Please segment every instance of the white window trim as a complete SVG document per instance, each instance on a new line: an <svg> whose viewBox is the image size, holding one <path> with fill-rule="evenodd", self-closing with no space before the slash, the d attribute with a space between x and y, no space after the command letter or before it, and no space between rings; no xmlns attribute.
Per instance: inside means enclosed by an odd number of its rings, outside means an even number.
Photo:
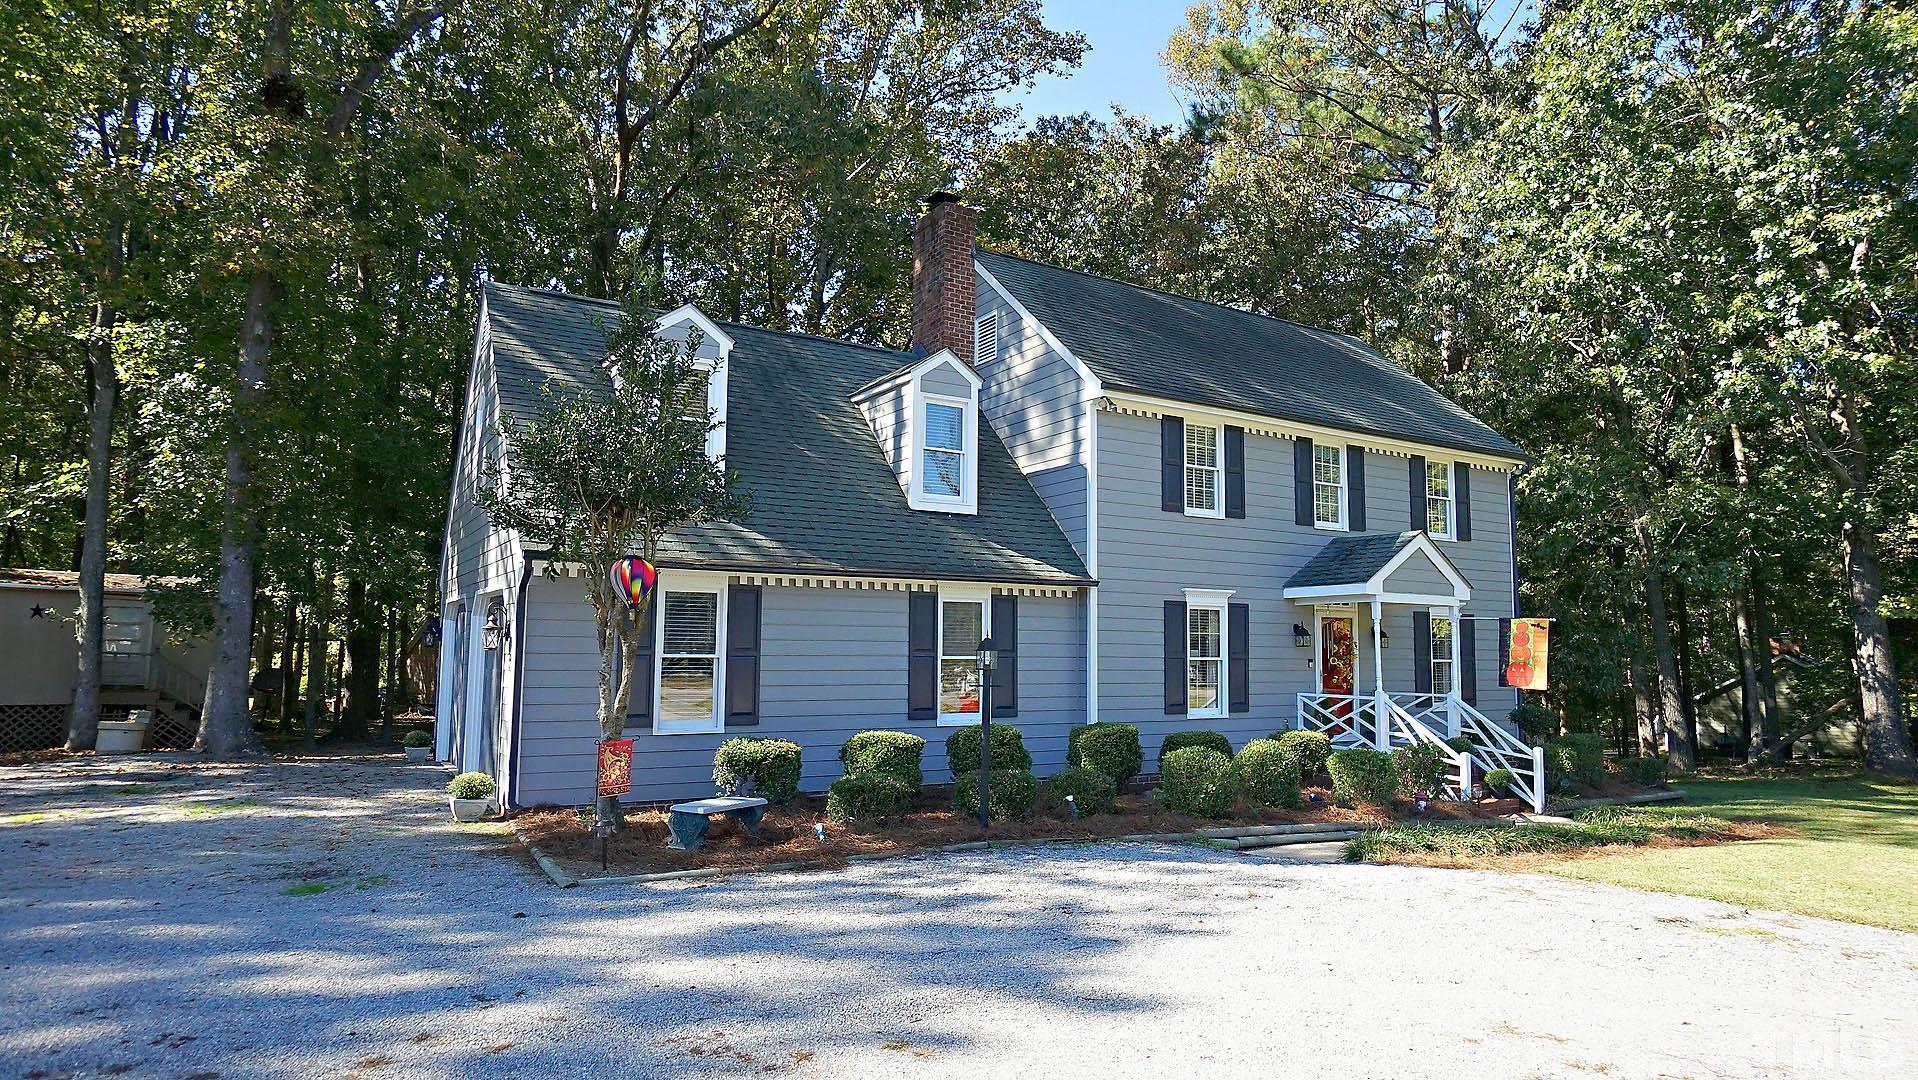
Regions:
<svg viewBox="0 0 1918 1080"><path fill-rule="evenodd" d="M1189 517L1220 519L1225 518L1225 472L1223 426L1186 416L1183 427L1184 433L1181 444L1182 464L1181 478L1182 498L1185 502L1184 514ZM1214 475L1213 494L1213 506L1209 508L1195 508L1189 502L1189 472L1195 468L1189 461L1189 440L1194 428L1202 428L1212 432L1215 467L1210 468Z"/></svg>
<svg viewBox="0 0 1918 1080"><path fill-rule="evenodd" d="M659 736L692 735L724 733L726 706L725 700L729 575L694 571L661 571L653 603L661 609L655 613L649 608L648 615L659 629L652 656L653 669L651 715L651 734ZM667 593L708 593L716 596L713 716L708 722L665 721L661 707L663 692L662 674L665 655L664 606Z"/></svg>
<svg viewBox="0 0 1918 1080"><path fill-rule="evenodd" d="M1312 504L1314 527L1319 530L1345 532L1349 531L1349 455L1346 445L1341 443L1315 442L1311 481L1312 485ZM1336 450L1339 480L1337 484L1339 516L1337 522L1323 522L1318 520L1317 509L1317 494L1319 483L1316 472L1317 451L1322 448Z"/></svg>
<svg viewBox="0 0 1918 1080"><path fill-rule="evenodd" d="M694 364L707 374L707 407L713 418L714 426L706 435L706 452L708 459L723 467L726 458L727 388L730 353L734 347L734 340L693 305L687 304L661 317L656 322L657 331L661 336L685 323L690 323L699 330L704 342L711 344L718 354L716 358L694 354L691 358Z"/></svg>
<svg viewBox="0 0 1918 1080"><path fill-rule="evenodd" d="M938 587L937 638L935 653L935 696L941 692L940 680L943 674L943 666L947 658L944 637L945 626L944 607L948 602L975 602L981 605L981 637L991 637L992 593L990 588L960 585L942 585ZM980 713L939 713L936 726L945 727L978 726L981 722L984 702L982 694L982 709Z"/></svg>
<svg viewBox="0 0 1918 1080"><path fill-rule="evenodd" d="M1454 695L1459 692L1458 672L1459 668L1459 620L1454 619L1452 608L1433 607L1428 610L1434 631L1432 635L1435 641L1437 620L1445 620L1450 626L1450 649L1447 656L1441 657L1434 649L1430 658L1432 666L1429 675L1433 694ZM1440 663L1450 664L1451 684L1445 691L1440 691L1436 666Z"/></svg>
<svg viewBox="0 0 1918 1080"><path fill-rule="evenodd" d="M1187 699L1189 704L1192 686L1189 666L1193 658L1190 654L1191 619L1193 610L1212 610L1217 612L1219 620L1218 697L1216 706L1210 709L1196 710L1188 707L1187 719L1220 719L1229 716L1230 645L1229 600L1234 590L1188 588L1183 590L1187 607Z"/></svg>
<svg viewBox="0 0 1918 1080"><path fill-rule="evenodd" d="M913 371L908 396L908 423L910 430L908 504L912 510L968 514L977 513L979 396L982 383L977 375L948 350L942 350ZM961 495L955 498L926 491L924 457L926 449L925 406L928 402L960 407L964 420L962 443L964 458ZM971 389L969 397L963 398L925 392L923 385L924 375L942 365L949 365L966 379Z"/></svg>
<svg viewBox="0 0 1918 1080"><path fill-rule="evenodd" d="M1431 532L1428 526L1426 531L1433 539L1451 542L1456 541L1457 527L1457 491L1456 484L1457 474L1453 461L1433 461L1428 458L1425 501L1425 518L1429 526L1430 508L1434 498L1430 493L1431 476L1434 470L1445 470L1447 485L1447 494L1444 499L1446 510L1446 526L1443 532Z"/></svg>

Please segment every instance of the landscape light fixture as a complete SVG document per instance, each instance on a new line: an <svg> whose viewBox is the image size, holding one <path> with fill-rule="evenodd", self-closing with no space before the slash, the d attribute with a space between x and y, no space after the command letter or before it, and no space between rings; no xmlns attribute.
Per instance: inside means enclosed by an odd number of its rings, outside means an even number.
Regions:
<svg viewBox="0 0 1918 1080"><path fill-rule="evenodd" d="M990 821L989 778L992 757L990 735L991 699L991 674L998 658L998 650L991 636L984 636L978 643L976 655L979 677L980 745L978 773L978 804L979 822L982 830L988 829Z"/></svg>

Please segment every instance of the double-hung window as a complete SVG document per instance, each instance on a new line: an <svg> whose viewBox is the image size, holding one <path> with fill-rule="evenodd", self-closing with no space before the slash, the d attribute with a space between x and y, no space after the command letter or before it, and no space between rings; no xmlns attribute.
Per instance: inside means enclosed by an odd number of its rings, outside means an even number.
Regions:
<svg viewBox="0 0 1918 1080"><path fill-rule="evenodd" d="M1221 428L1187 422L1184 431L1184 478L1185 510L1188 515L1223 517L1221 453Z"/></svg>
<svg viewBox="0 0 1918 1080"><path fill-rule="evenodd" d="M1431 618L1431 686L1433 694L1450 695L1456 687L1454 665L1454 629L1451 617L1433 614Z"/></svg>
<svg viewBox="0 0 1918 1080"><path fill-rule="evenodd" d="M1426 530L1433 538L1448 539L1453 538L1454 504L1452 478L1453 465L1443 462L1431 462L1427 464L1426 487Z"/></svg>
<svg viewBox="0 0 1918 1080"><path fill-rule="evenodd" d="M1225 701L1223 693L1225 619L1223 605L1187 603L1188 667L1187 716L1192 717L1220 717L1225 715Z"/></svg>
<svg viewBox="0 0 1918 1080"><path fill-rule="evenodd" d="M982 703L977 654L979 644L988 632L989 606L987 594L975 595L942 595L940 607L939 672L939 722L943 724L978 723Z"/></svg>
<svg viewBox="0 0 1918 1080"><path fill-rule="evenodd" d="M1315 444L1313 448L1313 494L1314 522L1317 527L1329 529L1345 529L1345 512L1346 500L1344 447L1336 445Z"/></svg>
<svg viewBox="0 0 1918 1080"><path fill-rule="evenodd" d="M663 604L658 660L658 701L654 724L654 733L667 734L722 731L724 722L719 710L718 695L721 594L717 589L664 591L659 602Z"/></svg>
<svg viewBox="0 0 1918 1080"><path fill-rule="evenodd" d="M924 404L925 437L921 463L924 474L922 487L927 496L945 499L959 499L963 496L966 475L965 460L965 439L966 409L964 405L929 399Z"/></svg>

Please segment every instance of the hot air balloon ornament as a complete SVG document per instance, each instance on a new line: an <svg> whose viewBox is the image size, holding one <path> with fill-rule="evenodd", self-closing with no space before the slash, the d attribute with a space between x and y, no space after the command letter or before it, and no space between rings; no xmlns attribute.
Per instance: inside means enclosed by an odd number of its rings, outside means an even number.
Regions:
<svg viewBox="0 0 1918 1080"><path fill-rule="evenodd" d="M629 606L636 608L642 604L657 585L657 569L644 558L632 557L617 561L611 569L610 576L613 587L626 601Z"/></svg>

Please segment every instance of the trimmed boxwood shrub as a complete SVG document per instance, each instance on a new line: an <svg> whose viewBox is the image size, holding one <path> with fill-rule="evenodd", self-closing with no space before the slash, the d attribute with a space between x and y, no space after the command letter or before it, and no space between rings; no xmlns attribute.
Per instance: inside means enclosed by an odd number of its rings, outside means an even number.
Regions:
<svg viewBox="0 0 1918 1080"><path fill-rule="evenodd" d="M1330 738L1322 732L1297 730L1276 733L1274 738L1284 752L1294 761L1302 782L1314 778L1325 771L1326 763L1332 751Z"/></svg>
<svg viewBox="0 0 1918 1080"><path fill-rule="evenodd" d="M839 755L847 773L877 772L892 776L916 790L923 785L922 757L926 741L920 736L905 732L885 730L871 730L857 733L842 745Z"/></svg>
<svg viewBox="0 0 1918 1080"><path fill-rule="evenodd" d="M1205 730L1175 732L1166 736L1161 745L1160 752L1161 772L1167 756L1179 750L1194 747L1208 748L1224 755L1229 759L1233 752L1229 739L1221 733Z"/></svg>
<svg viewBox="0 0 1918 1080"><path fill-rule="evenodd" d="M882 773L849 773L830 784L827 795L826 813L829 820L841 823L889 818L903 814L910 808L917 790L895 777Z"/></svg>
<svg viewBox="0 0 1918 1080"><path fill-rule="evenodd" d="M497 791L497 784L493 777L481 772L466 772L453 777L447 785L447 791L453 798L465 800L491 798Z"/></svg>
<svg viewBox="0 0 1918 1080"><path fill-rule="evenodd" d="M991 769L1030 770L1033 760L1024 747L1020 731L1011 724L992 723L991 728L992 751ZM977 774L980 762L980 729L976 726L967 726L954 731L945 741L949 764L956 777L963 773Z"/></svg>
<svg viewBox="0 0 1918 1080"><path fill-rule="evenodd" d="M1486 774L1483 782L1488 792L1494 795L1511 791L1516 781L1515 774L1508 769L1502 768L1495 768Z"/></svg>
<svg viewBox="0 0 1918 1080"><path fill-rule="evenodd" d="M1228 756L1209 746L1186 746L1162 755L1157 796L1161 805L1169 809L1204 817L1222 817L1229 813L1238 797L1238 778Z"/></svg>
<svg viewBox="0 0 1918 1080"><path fill-rule="evenodd" d="M406 733L402 740L403 747L423 748L433 745L433 735L425 730L415 729Z"/></svg>
<svg viewBox="0 0 1918 1080"><path fill-rule="evenodd" d="M1123 788L1128 781L1141 772L1143 764L1142 746L1138 729L1133 724L1097 723L1073 728L1069 736L1068 765L1094 770L1112 779L1117 787Z"/></svg>
<svg viewBox="0 0 1918 1080"><path fill-rule="evenodd" d="M992 769L989 778L989 811L991 820L1021 820L1030 816L1037 797L1037 781L1028 769ZM978 777L976 771L957 776L954 786L955 807L963 814L976 816L978 812Z"/></svg>
<svg viewBox="0 0 1918 1080"><path fill-rule="evenodd" d="M1595 733L1574 733L1549 742L1545 745L1546 757L1550 770L1562 778L1570 779L1589 786L1603 782L1605 738Z"/></svg>
<svg viewBox="0 0 1918 1080"><path fill-rule="evenodd" d="M1631 782L1646 786L1662 786L1666 783L1668 763L1665 758L1646 756L1623 757L1619 763L1622 774Z"/></svg>
<svg viewBox="0 0 1918 1080"><path fill-rule="evenodd" d="M1301 798L1298 763L1276 739L1257 739L1248 743L1233 760L1241 791L1248 800L1263 806L1290 808L1298 806Z"/></svg>
<svg viewBox="0 0 1918 1080"><path fill-rule="evenodd" d="M1440 798L1446 780L1453 772L1453 766L1441 748L1428 743L1419 743L1401 747L1392 752L1393 762L1400 778L1402 788L1408 795L1423 791L1431 798Z"/></svg>
<svg viewBox="0 0 1918 1080"><path fill-rule="evenodd" d="M715 753L712 779L721 794L753 794L767 799L770 804L780 805L788 803L797 795L801 772L802 749L799 744L782 739L759 737L736 737L723 742Z"/></svg>
<svg viewBox="0 0 1918 1080"><path fill-rule="evenodd" d="M1048 788L1055 797L1062 801L1068 796L1072 796L1080 814L1085 815L1113 813L1116 808L1117 784L1113 778L1095 769L1074 766L1063 770L1048 780Z"/></svg>
<svg viewBox="0 0 1918 1080"><path fill-rule="evenodd" d="M1400 780L1392 754L1370 749L1354 748L1335 752L1327 760L1327 771L1332 781L1335 797L1344 802L1388 806L1397 795Z"/></svg>

